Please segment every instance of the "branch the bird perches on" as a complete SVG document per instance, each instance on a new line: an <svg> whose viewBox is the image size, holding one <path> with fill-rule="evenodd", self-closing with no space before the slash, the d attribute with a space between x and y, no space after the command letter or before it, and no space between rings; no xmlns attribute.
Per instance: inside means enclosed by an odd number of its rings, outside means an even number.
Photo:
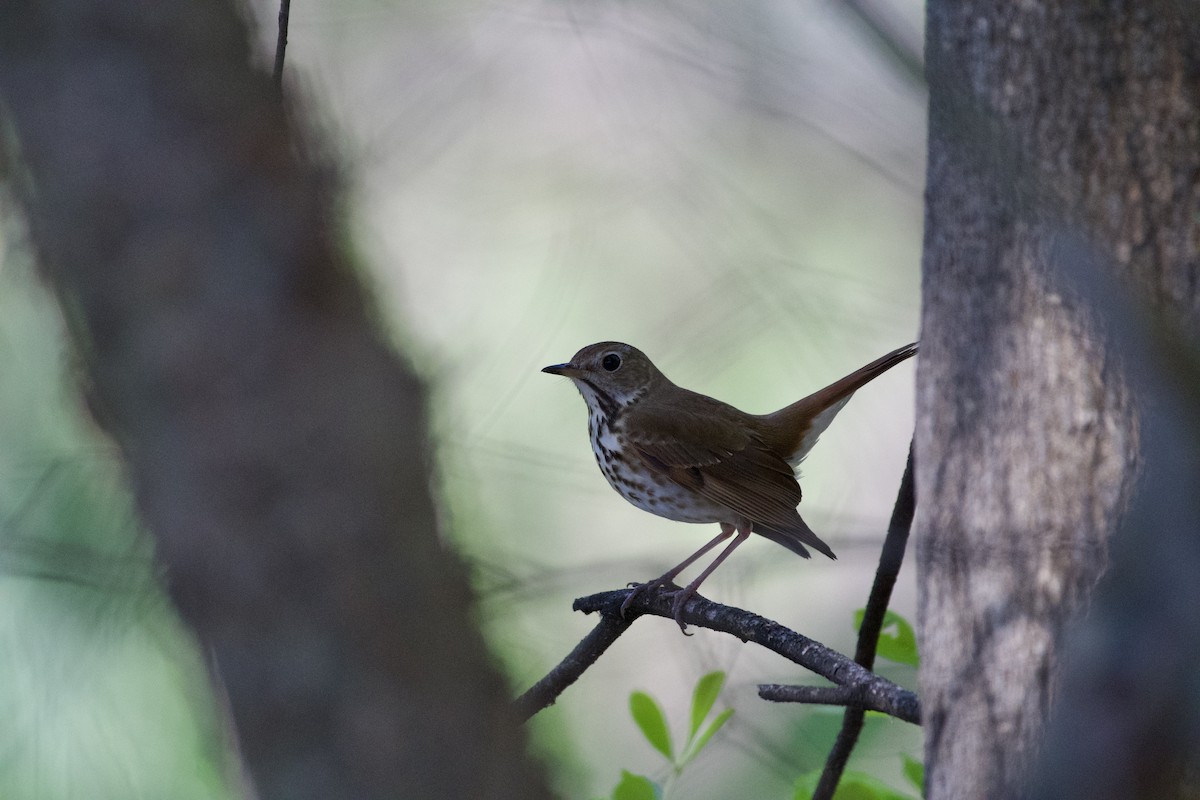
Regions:
<svg viewBox="0 0 1200 800"><path fill-rule="evenodd" d="M827 704L860 706L865 709L877 711L919 725L920 707L916 694L858 665L854 660L778 623L746 610L715 603L697 595L689 599L682 609L682 618L687 624L733 635L744 641L760 645L828 679L846 691L814 701ZM574 610L601 614L601 621L564 660L515 702L521 716L527 719L551 704L639 617L649 615L675 619L672 602L677 587L667 586L653 591L640 593L621 616L620 608L632 590L622 589L599 593L577 599L573 605ZM775 696L766 698L792 702L810 702L798 696Z"/></svg>

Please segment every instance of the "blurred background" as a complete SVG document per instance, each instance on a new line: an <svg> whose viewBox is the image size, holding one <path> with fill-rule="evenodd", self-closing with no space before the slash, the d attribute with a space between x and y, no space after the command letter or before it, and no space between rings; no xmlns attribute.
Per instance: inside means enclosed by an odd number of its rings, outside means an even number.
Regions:
<svg viewBox="0 0 1200 800"><path fill-rule="evenodd" d="M316 5L296 1L291 8L288 83L343 169L349 238L377 293L383 318L429 381L445 531L473 567L483 625L518 694L566 654L596 621L570 611L572 598L659 575L717 532L650 516L619 499L600 475L587 442L585 405L568 381L538 372L592 342L613 339L637 345L675 382L754 412L774 411L917 336L926 96L905 55L920 54L922 5L911 0L676 3L362 0ZM20 798L219 798L231 776L203 658L162 597L149 537L139 531L115 455L89 426L53 300L33 281L29 254L11 205L2 205L0 259L0 710L10 722L0 734L0 796ZM764 704L754 691L761 682L820 682L777 658L705 630L684 638L669 620L639 623L530 728L564 798L607 796L624 768L662 779L668 771L629 721L627 695L637 688L659 697L679 736L696 679L715 668L730 674L718 706L737 710L713 744L670 788L675 798L790 797L797 776L822 764L841 718L837 711ZM805 562L770 542L751 540L706 583L705 596L758 612L848 653L854 646L853 612L864 605L913 428L913 367L907 363L861 390L803 465L804 517L840 556ZM901 754L920 755L919 731L873 716L852 764L902 788ZM273 56L276 4L254 0L264 64ZM911 567L906 565L893 607L915 622ZM883 674L912 688L915 670L881 662Z"/></svg>

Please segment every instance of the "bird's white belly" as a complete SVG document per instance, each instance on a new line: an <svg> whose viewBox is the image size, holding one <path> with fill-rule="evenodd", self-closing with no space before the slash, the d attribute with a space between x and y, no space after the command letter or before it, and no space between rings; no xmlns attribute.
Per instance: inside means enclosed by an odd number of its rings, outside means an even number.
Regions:
<svg viewBox="0 0 1200 800"><path fill-rule="evenodd" d="M648 469L634 469L633 464L641 465L637 455L628 452L620 436L606 427L602 433L598 433L595 425L589 425L592 447L599 467L610 485L630 503L643 510L675 521L695 523L733 522L734 515L727 508Z"/></svg>

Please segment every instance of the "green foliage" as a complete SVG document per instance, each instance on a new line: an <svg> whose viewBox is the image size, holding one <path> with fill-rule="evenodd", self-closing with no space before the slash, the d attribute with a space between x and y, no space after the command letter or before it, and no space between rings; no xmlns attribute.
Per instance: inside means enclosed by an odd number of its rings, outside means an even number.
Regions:
<svg viewBox="0 0 1200 800"><path fill-rule="evenodd" d="M713 721L703 733L691 743L689 750L685 751L685 756L681 764L685 764L692 760L708 743L713 736L728 720L734 714L734 709L730 708L723 711L715 717Z"/></svg>
<svg viewBox="0 0 1200 800"><path fill-rule="evenodd" d="M694 690L691 704L689 730L682 750L677 756L674 750L667 720L659 703L647 693L639 691L631 693L629 705L635 723L649 744L669 762L672 776L677 777L686 764L694 760L734 713L732 708L720 712L705 726L725 680L725 673L718 671L702 676ZM667 790L647 778L623 770L621 781L614 790L611 800L649 800L662 797Z"/></svg>
<svg viewBox="0 0 1200 800"><path fill-rule="evenodd" d="M702 677L694 690L691 712L691 724L688 738L681 759L676 765L677 770L695 758L708 743L716 732L726 723L733 713L732 708L721 711L705 729L701 731L704 722L712 708L725 680L725 673L717 670Z"/></svg>
<svg viewBox="0 0 1200 800"><path fill-rule="evenodd" d="M689 733L689 741L694 738L705 718L711 710L722 687L725 676L723 672L717 671L703 676L698 682L694 690L691 709L691 721Z"/></svg>
<svg viewBox="0 0 1200 800"><path fill-rule="evenodd" d="M673 749L665 716L659 704L650 696L644 692L636 691L631 694L629 703L631 714L635 722L648 742L669 761L674 761Z"/></svg>
<svg viewBox="0 0 1200 800"><path fill-rule="evenodd" d="M661 796L662 791L660 787L648 778L623 770L621 780L612 793L612 800L658 800Z"/></svg>
<svg viewBox="0 0 1200 800"><path fill-rule="evenodd" d="M911 624L899 614L889 610L885 614L878 642L877 652L879 656L895 662L915 667L919 666L919 658L914 630ZM866 609L860 609L855 612L854 621L855 630L860 630Z"/></svg>
<svg viewBox="0 0 1200 800"><path fill-rule="evenodd" d="M682 752L676 756L665 716L659 704L648 694L638 691L633 692L630 697L631 715L647 741L668 760L676 773L701 752L715 734L733 714L733 709L727 709L718 714L707 727L703 726L724 683L725 673L718 671L702 676L694 690L691 708L689 732Z"/></svg>
<svg viewBox="0 0 1200 800"><path fill-rule="evenodd" d="M844 773L832 800L914 800L911 796L897 791L881 781L866 773L851 771ZM811 800L822 773L818 770L806 774L797 780L793 800Z"/></svg>
<svg viewBox="0 0 1200 800"><path fill-rule="evenodd" d="M903 763L903 772L906 777L923 796L924 793L924 786L925 768L923 762L905 754L902 755Z"/></svg>

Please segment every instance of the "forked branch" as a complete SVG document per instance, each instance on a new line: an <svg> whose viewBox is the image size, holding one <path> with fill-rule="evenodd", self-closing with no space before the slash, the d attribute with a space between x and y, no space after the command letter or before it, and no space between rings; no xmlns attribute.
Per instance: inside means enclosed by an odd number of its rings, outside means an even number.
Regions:
<svg viewBox="0 0 1200 800"><path fill-rule="evenodd" d="M681 617L686 624L733 635L745 642L758 644L826 678L847 691L843 700L833 700L837 704L849 702L914 723L919 721L919 702L915 694L877 675L846 656L771 620L748 611L712 602L696 595L684 605ZM577 599L573 608L586 613L598 612L602 615L600 623L562 662L517 701L518 708L525 719L551 704L572 683L640 616L649 615L674 619L672 604L674 585L639 594L627 609L626 620L620 617L619 608L632 590L624 589L605 592Z"/></svg>

